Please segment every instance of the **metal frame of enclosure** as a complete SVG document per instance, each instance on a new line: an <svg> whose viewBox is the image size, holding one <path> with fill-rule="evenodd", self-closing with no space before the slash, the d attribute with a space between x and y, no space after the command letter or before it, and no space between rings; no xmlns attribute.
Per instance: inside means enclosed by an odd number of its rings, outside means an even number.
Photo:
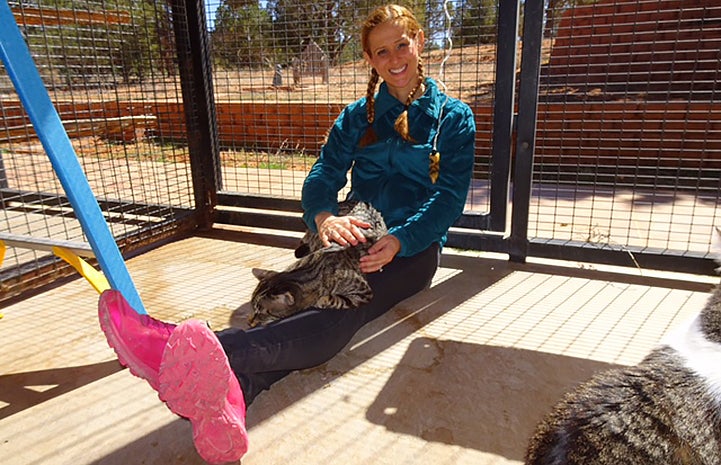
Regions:
<svg viewBox="0 0 721 465"><path fill-rule="evenodd" d="M486 36L459 36L450 52L458 72L447 79L449 94L467 101L478 117L477 164L466 211L451 232L448 246L503 253L519 263L534 257L706 274L715 272L708 245L719 214L721 183L721 67L721 1L662 1L601 0L590 5L536 0L501 0L495 6L486 2L418 2L433 46L426 52L427 74L437 77L451 31L474 30L462 22L493 16L492 27L481 28ZM299 186L322 142L322 135L344 105L363 95L365 74L358 43L337 45L338 34L312 38L326 54L323 74L298 58L309 53L308 38L292 36L289 31L263 36L291 8L280 0L269 13L258 4L187 0L156 2L149 11L131 10L128 2L79 1L71 13L59 6L30 7L21 2L10 2L65 125L72 137L101 207L126 257L172 240L223 225L281 231L302 231ZM55 185L33 138L33 132L6 79L0 80L0 109L5 125L0 144L0 200L4 217L4 237L25 237L27 244L84 240L61 188ZM0 270L2 302L24 297L75 272L44 249L11 245ZM254 40L243 41L237 26L228 26L251 10L258 25L244 32ZM369 2L333 3L356 8L356 22L372 7ZM264 61L248 65L239 51L248 44L250 54ZM437 13L451 5L450 25ZM331 10L331 2L315 1L319 11ZM290 160L305 160L299 169L287 167ZM137 63L126 55L134 43ZM94 46L98 58L83 57ZM481 73L491 74L490 83L483 81Z"/></svg>

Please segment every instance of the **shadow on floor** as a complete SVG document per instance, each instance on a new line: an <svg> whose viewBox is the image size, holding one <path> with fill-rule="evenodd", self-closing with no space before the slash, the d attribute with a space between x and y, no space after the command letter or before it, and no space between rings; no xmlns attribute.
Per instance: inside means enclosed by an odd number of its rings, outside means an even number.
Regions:
<svg viewBox="0 0 721 465"><path fill-rule="evenodd" d="M443 266L454 270L455 274L432 288L400 304L395 310L362 328L347 349L337 356L344 369L338 370L325 364L314 369L304 370L301 389L297 388L298 377L292 375L279 383L288 383L289 389L273 389L262 394L250 408L248 418L248 428L252 427L304 398L306 394L322 388L332 378L339 377L368 358L383 351L414 332L421 326L441 316L506 275L505 267L492 260L488 261L454 256L444 260ZM197 455L192 442L192 432L189 423L180 419L127 445L121 449L111 452L93 465L129 463L141 456L145 465L157 465L170 463L195 465L206 463ZM230 316L232 326L245 326L249 303L243 303ZM405 325L393 325L408 312L415 314L405 319ZM358 344L358 339L366 342Z"/></svg>
<svg viewBox="0 0 721 465"><path fill-rule="evenodd" d="M508 262L453 255L443 258L442 267L452 270L452 275L434 286L402 302L393 310L364 326L356 335L346 348L329 362L316 368L303 370L302 389L284 390L281 395L273 388L259 395L249 409L248 422L249 427L262 422L303 398L307 392L312 392L321 388L328 383L363 363L370 358L386 350L424 326L442 316L505 277L513 271ZM242 318L241 314L248 308L243 304L234 313L232 318ZM279 383L297 383L297 372L288 377ZM398 324L399 320L403 320L402 324Z"/></svg>
<svg viewBox="0 0 721 465"><path fill-rule="evenodd" d="M521 460L527 439L538 421L566 390L596 372L613 366L599 362L517 349L477 345L468 343L418 338L413 341L403 359L367 413L368 420L395 432L417 436L427 440L490 452L515 460ZM370 358L381 353L518 270L523 270L610 280L629 281L678 288L679 282L609 274L583 269L511 263L507 261L447 254L443 257L442 266L452 273L433 287L403 302L390 312L362 328L347 348L327 364L292 375L280 381L288 388L272 388L258 397L248 411L248 428L259 424L360 365ZM107 456L95 464L123 463L125 458L143 456L145 464L177 463L204 464L193 448L190 427L185 421L179 420ZM250 303L244 302L229 317L231 326L244 327ZM689 288L709 286L692 283ZM414 389L412 395L404 390Z"/></svg>
<svg viewBox="0 0 721 465"><path fill-rule="evenodd" d="M562 396L567 391L596 372L615 367L607 363L520 349L482 345L421 337L412 341L403 358L366 414L368 420L396 433L418 436L426 441L455 445L500 455L512 460L522 461L526 445L538 422Z"/></svg>
<svg viewBox="0 0 721 465"><path fill-rule="evenodd" d="M140 464L145 465L208 465L199 455L195 449L192 438L192 429L189 422L185 420L179 419L121 448L110 453L104 457L89 464L94 465Z"/></svg>
<svg viewBox="0 0 721 465"><path fill-rule="evenodd" d="M279 383L302 383L303 389L284 389L281 394L273 387L259 396L249 409L248 426L252 427L300 400L306 393L315 391L392 346L470 299L514 272L521 270L557 275L614 281L624 283L700 291L707 291L711 286L706 282L693 282L662 278L636 276L571 267L533 264L520 264L498 259L491 259L448 254L443 256L441 267L452 270L452 275L433 287L401 303L393 310L362 328L346 349L337 355L329 362L319 367L303 371L302 382L296 373ZM571 362L566 357L558 358L548 354L538 354L528 353L525 358L540 357L549 364L570 363L565 381L560 378L558 388L548 387L554 402L559 398L563 388L585 378L587 374L610 366L586 360ZM243 303L232 315L233 322L239 322L249 312L249 305ZM531 382L534 376L527 374L527 381ZM548 401L543 407L548 408L553 402Z"/></svg>
<svg viewBox="0 0 721 465"><path fill-rule="evenodd" d="M34 406L111 375L123 369L117 360L82 366L60 368L4 375L0 375L0 401L10 404L0 409L0 420L8 417L23 410Z"/></svg>

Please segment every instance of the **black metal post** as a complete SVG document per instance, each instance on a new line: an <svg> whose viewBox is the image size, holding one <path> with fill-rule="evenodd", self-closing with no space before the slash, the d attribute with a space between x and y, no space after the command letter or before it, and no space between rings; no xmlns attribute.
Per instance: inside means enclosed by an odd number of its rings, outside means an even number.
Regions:
<svg viewBox="0 0 721 465"><path fill-rule="evenodd" d="M544 17L544 0L525 0L524 21L522 40L521 71L519 93L515 161L513 183L511 234L509 240L509 256L512 261L525 262L528 252L528 230L534 155L540 73L542 40Z"/></svg>
<svg viewBox="0 0 721 465"><path fill-rule="evenodd" d="M205 12L202 0L171 0L173 21L186 122L188 142L197 219L199 229L209 229L213 224L220 179L219 170L219 152L218 135L212 79L212 72Z"/></svg>
<svg viewBox="0 0 721 465"><path fill-rule="evenodd" d="M498 15L498 25L496 59L496 67L492 149L490 173L491 188L490 197L490 231L505 232L507 227L507 214L509 202L510 169L511 165L512 137L514 121L514 116L518 35L519 22L520 0L500 0Z"/></svg>

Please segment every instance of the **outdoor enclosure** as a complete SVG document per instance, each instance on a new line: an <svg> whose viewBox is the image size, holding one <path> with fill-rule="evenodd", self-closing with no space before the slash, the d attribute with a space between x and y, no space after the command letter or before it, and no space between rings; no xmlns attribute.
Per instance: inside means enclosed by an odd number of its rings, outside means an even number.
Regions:
<svg viewBox="0 0 721 465"><path fill-rule="evenodd" d="M721 77L721 0L689 1L601 0L597 2L510 0L409 3L426 28L424 71L473 108L477 120L476 163L466 210L449 245L508 253L514 261L536 256L710 273L714 267L708 256L712 227L718 221L721 184ZM368 72L357 37L359 23L376 2L273 1L269 2L195 1L72 0L9 3L119 245L128 254L220 223L283 230L302 230L298 214L301 183L319 152L326 131L344 105L366 94ZM9 244L0 272L3 302L75 272L39 244L84 243L84 236L8 78L0 76L0 195L3 239Z"/></svg>

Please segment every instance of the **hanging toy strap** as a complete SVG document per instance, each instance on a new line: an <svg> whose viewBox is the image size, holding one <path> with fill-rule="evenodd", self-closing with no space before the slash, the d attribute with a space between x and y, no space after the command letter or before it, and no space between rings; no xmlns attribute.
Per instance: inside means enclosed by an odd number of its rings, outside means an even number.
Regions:
<svg viewBox="0 0 721 465"><path fill-rule="evenodd" d="M438 81L443 91L445 97L438 114L436 133L433 138L433 143L432 150L429 156L430 163L429 168L429 175L431 180L435 185L440 173L440 161L441 155L437 148L437 142L443 118L443 111L448 100L447 87L444 81L445 77L445 65L451 55L453 45L451 35L452 18L448 9L449 0L445 0L443 4L445 23L444 39L447 45L444 51L444 56L440 64Z"/></svg>

